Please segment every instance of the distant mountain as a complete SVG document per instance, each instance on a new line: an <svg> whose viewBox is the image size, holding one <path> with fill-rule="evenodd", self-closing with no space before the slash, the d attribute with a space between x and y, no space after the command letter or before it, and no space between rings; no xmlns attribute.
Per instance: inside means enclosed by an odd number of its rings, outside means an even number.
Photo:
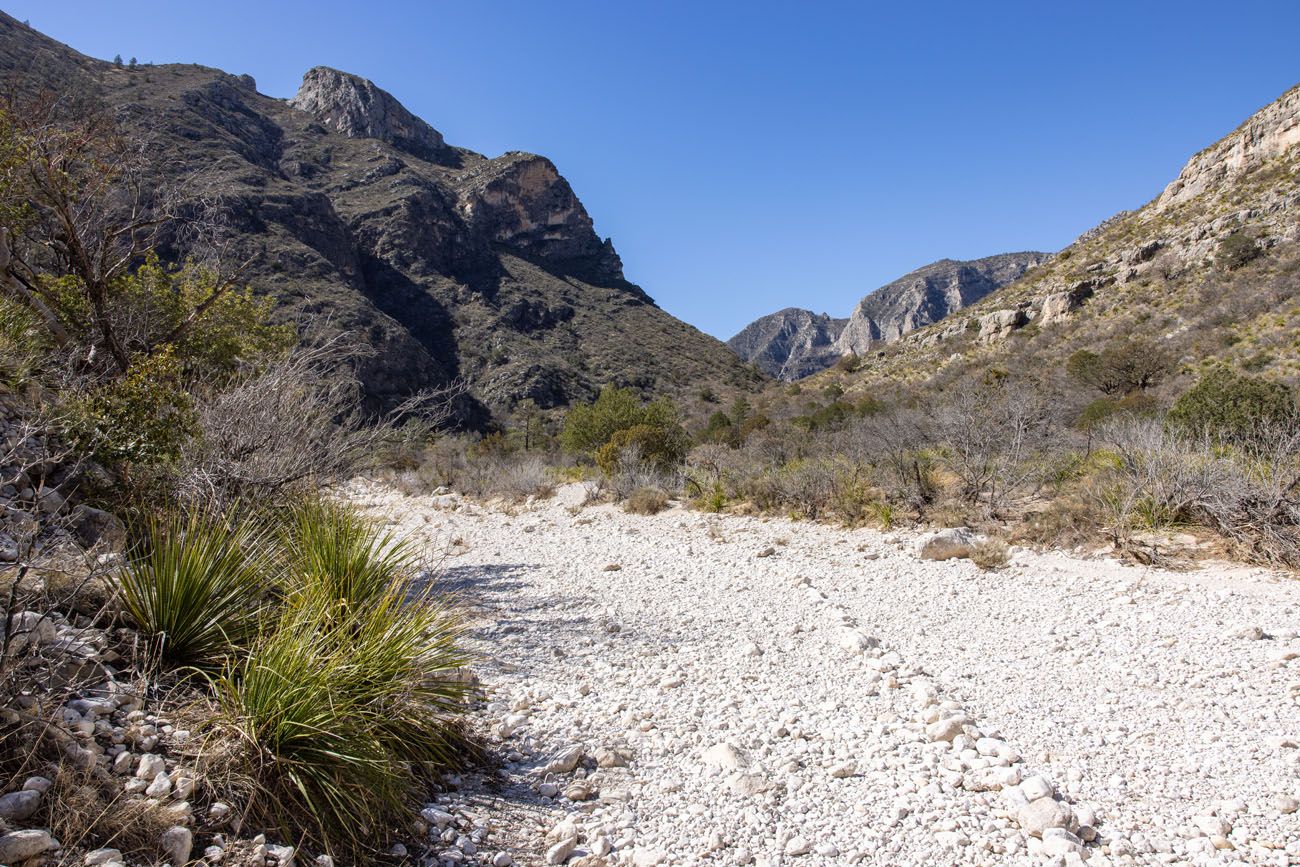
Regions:
<svg viewBox="0 0 1300 867"><path fill-rule="evenodd" d="M798 379L824 369L834 363L839 356L835 344L848 321L797 308L788 308L755 320L726 343L739 356L773 377L785 380Z"/></svg>
<svg viewBox="0 0 1300 867"><path fill-rule="evenodd" d="M1048 260L1052 254L1037 252L1006 253L970 261L945 259L929 264L879 288L862 299L840 335L835 348L840 355L852 353L864 356L874 345L892 342L913 331L939 321L953 312L978 301L997 289L1018 279L1030 269Z"/></svg>
<svg viewBox="0 0 1300 867"><path fill-rule="evenodd" d="M850 353L863 355L876 346L897 340L902 336L933 323L1023 276L1027 271L1051 258L1047 253L1027 252L1004 254L971 261L941 260L922 267L864 296L849 319L838 319L797 308L787 308L754 321L726 343L736 354L768 374L783 380L795 380L828 368L841 357Z"/></svg>
<svg viewBox="0 0 1300 867"><path fill-rule="evenodd" d="M859 370L850 376L839 375L843 387L871 395L897 388L955 388L992 370L1061 379L1067 357L1079 349L1099 350L1110 342L1138 336L1150 339L1179 361L1177 374L1165 385L1170 395L1189 385L1199 373L1218 364L1296 385L1300 383L1300 359L1296 335L1300 333L1300 89L1298 85L1248 118L1235 131L1193 156L1158 196L1140 209L1118 213L1033 270L932 326L920 328L865 358ZM846 344L852 322L840 337Z"/></svg>
<svg viewBox="0 0 1300 867"><path fill-rule="evenodd" d="M346 331L373 347L361 375L371 404L389 407L413 391L464 376L489 410L504 411L526 397L546 408L588 399L606 382L632 386L646 393L694 393L702 386L751 388L757 376L720 342L671 316L626 277L611 241L598 236L583 205L553 164L544 157L514 151L493 159L446 143L436 128L411 114L392 95L359 76L320 66L307 72L297 96L287 101L260 94L252 78L189 64L125 67L87 57L0 13L0 74L9 88L75 92L113 110L122 128L148 142L154 183L173 184L200 173L204 200L216 201L233 235L232 256L251 260L247 283L276 300L280 316L317 335ZM187 250L179 237L163 253L179 258Z"/></svg>

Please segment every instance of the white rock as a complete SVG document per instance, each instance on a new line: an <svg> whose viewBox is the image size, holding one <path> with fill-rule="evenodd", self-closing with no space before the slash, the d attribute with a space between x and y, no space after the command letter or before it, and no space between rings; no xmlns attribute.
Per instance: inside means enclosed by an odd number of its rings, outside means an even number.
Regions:
<svg viewBox="0 0 1300 867"><path fill-rule="evenodd" d="M185 865L189 862L193 844L193 836L191 830L183 826L174 826L163 832L160 838L160 847L173 865Z"/></svg>
<svg viewBox="0 0 1300 867"><path fill-rule="evenodd" d="M112 848L102 848L91 851L85 855L83 862L88 867L94 867L110 862L122 862L123 858L120 850Z"/></svg>
<svg viewBox="0 0 1300 867"><path fill-rule="evenodd" d="M165 772L165 762L162 756L149 753L140 756L135 776L140 779L151 781L160 774Z"/></svg>
<svg viewBox="0 0 1300 867"><path fill-rule="evenodd" d="M1071 816L1067 806L1049 797L1041 797L1021 807L1017 814L1017 819L1022 829L1031 836L1040 837L1050 828L1067 828Z"/></svg>
<svg viewBox="0 0 1300 867"><path fill-rule="evenodd" d="M812 846L803 836L796 836L789 839L786 843L784 849L784 853L789 856L798 856L807 854L812 851Z"/></svg>
<svg viewBox="0 0 1300 867"><path fill-rule="evenodd" d="M16 865L59 847L58 842L45 830L19 830L0 835L0 864Z"/></svg>
<svg viewBox="0 0 1300 867"><path fill-rule="evenodd" d="M1036 775L1025 779L1020 785L1021 790L1028 801L1032 802L1044 798L1051 798L1055 793L1055 787L1051 782L1041 775Z"/></svg>
<svg viewBox="0 0 1300 867"><path fill-rule="evenodd" d="M843 779L855 776L857 772L856 764L851 761L846 761L833 766L830 770L830 777L837 779Z"/></svg>
<svg viewBox="0 0 1300 867"><path fill-rule="evenodd" d="M701 758L702 762L708 765L726 769L735 769L744 767L748 764L742 754L729 744L725 743L718 743L705 750Z"/></svg>
<svg viewBox="0 0 1300 867"><path fill-rule="evenodd" d="M576 848L576 840L573 838L567 838L555 843L548 848L545 855L547 864L560 864L564 863Z"/></svg>

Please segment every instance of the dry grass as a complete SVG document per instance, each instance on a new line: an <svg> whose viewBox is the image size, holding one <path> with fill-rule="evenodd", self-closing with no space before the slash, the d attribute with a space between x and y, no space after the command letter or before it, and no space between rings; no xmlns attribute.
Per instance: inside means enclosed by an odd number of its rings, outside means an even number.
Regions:
<svg viewBox="0 0 1300 867"><path fill-rule="evenodd" d="M649 515L656 514L666 509L669 504L669 497L665 492L657 488L644 487L636 490L627 498L623 505L625 511L632 514Z"/></svg>
<svg viewBox="0 0 1300 867"><path fill-rule="evenodd" d="M986 571L994 571L1005 567L1010 561L1010 550L1006 543L997 539L987 539L971 546L967 557L979 568Z"/></svg>
<svg viewBox="0 0 1300 867"><path fill-rule="evenodd" d="M153 863L159 857L158 842L161 834L176 823L176 817L169 814L161 803L144 799L128 799L122 789L120 780L101 770L92 772L76 769L64 762L52 776L53 786L42 800L41 810L34 818L37 825L48 828L67 850L77 849L116 848L147 863Z"/></svg>

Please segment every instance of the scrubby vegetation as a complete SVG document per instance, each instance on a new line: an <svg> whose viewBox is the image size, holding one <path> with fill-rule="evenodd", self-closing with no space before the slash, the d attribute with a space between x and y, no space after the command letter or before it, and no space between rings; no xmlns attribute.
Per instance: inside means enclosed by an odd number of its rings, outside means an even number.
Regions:
<svg viewBox="0 0 1300 867"><path fill-rule="evenodd" d="M1156 389L1177 377L1177 365L1167 352L1143 339L1124 338L1068 357L1057 377L1016 375L997 369L953 392L911 391L887 401L866 395L849 404L838 391L807 400L803 390L752 405L746 400L694 421L691 450L682 453L688 434L667 402L642 405L630 390L608 389L592 406L575 408L533 459L548 466L551 481L595 475L603 492L634 512L652 512L672 493L704 511L745 510L890 528L905 523L981 526L1034 545L1112 544L1121 552L1148 559L1159 535L1188 529L1219 540L1224 553L1270 563L1300 567L1300 428L1292 391L1279 382L1214 368L1170 399ZM519 457L504 451L494 461L494 474L504 479ZM986 568L997 568L1005 553L992 547L979 558ZM519 439L517 432L497 436L499 443ZM655 449L664 440L673 443L671 451Z"/></svg>
<svg viewBox="0 0 1300 867"><path fill-rule="evenodd" d="M233 802L243 822L352 863L370 862L411 824L412 809L442 774L476 758L473 742L459 721L469 698L455 615L434 592L416 551L320 493L322 486L424 447L447 416L456 389L420 395L385 416L366 412L355 375L365 353L341 338L303 348L293 327L274 321L270 304L241 283L242 266L228 262L229 229L186 197L143 183L144 150L93 107L26 94L0 105L0 400L4 438L0 558L4 563L0 703L5 709L0 766L6 780L44 773L52 786L37 815L75 847L117 846L146 860L189 861L189 830L161 839L178 815L129 791L103 765L152 748L164 733L149 721L164 713L194 716L193 738L169 744L169 769L208 802ZM64 731L90 701L136 737L107 756L93 737ZM183 233L205 254L170 263L165 250ZM103 654L113 654L116 676L101 667Z"/></svg>

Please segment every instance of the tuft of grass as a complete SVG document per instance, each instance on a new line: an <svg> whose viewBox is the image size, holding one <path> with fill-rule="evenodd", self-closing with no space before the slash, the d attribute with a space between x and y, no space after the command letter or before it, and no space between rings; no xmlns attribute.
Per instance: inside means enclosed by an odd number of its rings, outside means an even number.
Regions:
<svg viewBox="0 0 1300 867"><path fill-rule="evenodd" d="M659 513L668 507L669 501L668 495L663 491L657 488L644 487L636 490L628 497L623 506L625 511L632 514L651 515Z"/></svg>
<svg viewBox="0 0 1300 867"><path fill-rule="evenodd" d="M138 628L156 643L155 650L164 661L197 664L218 663L231 649L248 641L256 632L265 607L267 535L258 523L247 520L231 522L220 516L198 512L187 515L175 513L149 523L143 548L127 561L118 576L124 610Z"/></svg>
<svg viewBox="0 0 1300 867"><path fill-rule="evenodd" d="M979 568L986 571L994 571L1005 567L1010 561L1010 551L1008 547L1003 541L996 539L987 539L971 546L967 556Z"/></svg>
<svg viewBox="0 0 1300 867"><path fill-rule="evenodd" d="M230 667L217 684L224 729L241 743L253 792L248 809L252 818L355 862L368 860L375 854L371 847L386 829L404 824L419 783L446 769L459 767L472 751L459 726L468 684L460 675L466 660L457 647L458 626L453 614L426 594L411 595L401 582L394 582L362 607L342 599L322 608L308 595L287 606L275 628L257 642L243 661Z"/></svg>
<svg viewBox="0 0 1300 867"><path fill-rule="evenodd" d="M413 548L346 506L319 499L304 502L295 508L281 533L285 589L289 598L310 597L316 605L327 607L339 599L359 608L384 597L394 584L413 571L418 557Z"/></svg>

